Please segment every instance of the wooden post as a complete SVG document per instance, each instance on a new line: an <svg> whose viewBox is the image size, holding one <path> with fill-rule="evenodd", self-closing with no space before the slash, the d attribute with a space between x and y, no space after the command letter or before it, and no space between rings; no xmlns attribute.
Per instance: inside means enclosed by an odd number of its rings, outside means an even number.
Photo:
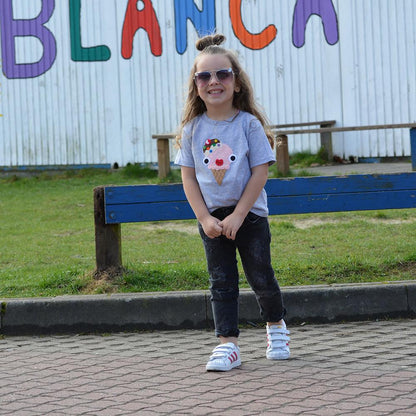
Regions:
<svg viewBox="0 0 416 416"><path fill-rule="evenodd" d="M320 133L321 145L325 150L327 155L328 161L332 161L333 157L333 151L332 136L332 132L328 131L330 132L322 132ZM332 127L332 123L325 123L320 125L321 128L328 128Z"/></svg>
<svg viewBox="0 0 416 416"><path fill-rule="evenodd" d="M162 138L164 139L159 138L157 141L158 163L158 177L161 179L165 178L169 174L170 170L170 158L169 139Z"/></svg>
<svg viewBox="0 0 416 416"><path fill-rule="evenodd" d="M105 221L104 196L104 187L98 187L94 189L94 209L95 231L96 259L96 272L100 273L105 271L114 274L118 273L122 268L121 243L121 228L120 224L106 224Z"/></svg>
<svg viewBox="0 0 416 416"><path fill-rule="evenodd" d="M415 171L416 171L416 128L411 128L410 131L410 136L411 154L412 170Z"/></svg>
<svg viewBox="0 0 416 416"><path fill-rule="evenodd" d="M278 135L276 141L276 149L277 169L281 174L286 175L289 171L289 158L288 143L288 139L287 135Z"/></svg>

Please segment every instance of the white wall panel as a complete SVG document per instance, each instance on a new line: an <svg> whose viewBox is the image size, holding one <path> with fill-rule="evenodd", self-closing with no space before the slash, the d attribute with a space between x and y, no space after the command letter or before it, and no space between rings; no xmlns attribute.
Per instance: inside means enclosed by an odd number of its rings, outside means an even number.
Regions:
<svg viewBox="0 0 416 416"><path fill-rule="evenodd" d="M150 135L174 131L179 123L190 69L196 54L194 45L198 35L192 20L187 20L186 51L179 54L176 33L175 0L155 0L137 1L136 11L154 7L162 41L162 53L157 56L152 53L148 33L140 28L134 36L132 58L122 58L122 34L129 0L81 0L80 32L82 48L103 46L112 53L109 59L76 61L71 54L71 9L78 1L44 0L0 0L0 25L2 29L2 73L0 80L0 166L112 164L116 162L123 165L129 162L157 162L156 144ZM209 4L215 4L216 29L227 36L226 47L236 50L253 83L258 101L264 108L271 123L280 124L335 119L338 126L415 122L416 92L416 2L409 0L320 0L323 9L333 4L336 12L339 41L331 42L325 37L323 16L311 15L306 23L304 44L295 46L292 31L296 4L318 4L305 0L241 0L241 18L246 29L255 35L271 24L277 29L277 36L263 49L254 49L243 45L233 27L229 9L230 0L199 0L194 3L202 10L206 10ZM409 134L408 130L334 133L334 152L342 156L375 157L410 155ZM12 5L14 19L35 19L44 7L53 5L51 17L44 25L52 35L54 42L44 43L30 33L12 38L6 30L10 23L6 9L7 3ZM11 62L11 44L16 52L16 65L35 63L54 51L56 42L56 56L48 69L39 76L11 77L6 64ZM299 135L290 137L289 151L319 150L319 135ZM191 3L184 0L177 3L184 9ZM40 39L45 29L38 24Z"/></svg>
<svg viewBox="0 0 416 416"><path fill-rule="evenodd" d="M350 20L343 18L340 25L341 71L343 112L342 125L357 125L415 122L415 114L412 110L416 91L414 71L415 53L415 31L410 22L415 18L415 5L413 1L399 0L375 0L371 2L339 2L339 16L350 16ZM398 156L410 155L409 130L378 130L380 131L343 133L343 147L338 147L338 151L347 154L369 157ZM349 37L350 41L343 41Z"/></svg>

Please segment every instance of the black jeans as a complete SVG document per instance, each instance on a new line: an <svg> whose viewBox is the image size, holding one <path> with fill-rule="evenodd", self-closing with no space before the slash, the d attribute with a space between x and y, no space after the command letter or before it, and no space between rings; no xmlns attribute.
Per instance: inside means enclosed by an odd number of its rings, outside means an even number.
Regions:
<svg viewBox="0 0 416 416"><path fill-rule="evenodd" d="M239 278L237 265L236 250L238 250L247 280L254 292L260 308L260 314L265 322L276 322L282 319L286 312L283 306L282 295L271 264L270 245L271 234L267 217L261 217L250 212L245 219L236 236L236 240L230 240L223 236L211 239L206 235L199 223L199 231L202 238L205 250L210 280L211 301L215 325L215 332L216 336L235 337L239 336L238 321L238 314ZM211 214L221 220L233 212L234 207L225 207L215 211Z"/></svg>

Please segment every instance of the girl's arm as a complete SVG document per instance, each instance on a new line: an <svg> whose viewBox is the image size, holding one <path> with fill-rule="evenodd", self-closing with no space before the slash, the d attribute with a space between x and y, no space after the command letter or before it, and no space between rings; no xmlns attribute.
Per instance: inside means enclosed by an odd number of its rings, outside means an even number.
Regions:
<svg viewBox="0 0 416 416"><path fill-rule="evenodd" d="M210 238L214 238L220 236L222 233L222 228L219 224L220 220L210 215L200 190L200 188L196 178L195 169L193 168L182 166L181 169L182 180L185 194L190 205L202 227L206 235Z"/></svg>
<svg viewBox="0 0 416 416"><path fill-rule="evenodd" d="M252 168L252 174L238 203L233 213L218 224L222 227L222 232L228 239L234 240L238 231L247 215L257 199L265 185L268 178L268 163L259 165Z"/></svg>

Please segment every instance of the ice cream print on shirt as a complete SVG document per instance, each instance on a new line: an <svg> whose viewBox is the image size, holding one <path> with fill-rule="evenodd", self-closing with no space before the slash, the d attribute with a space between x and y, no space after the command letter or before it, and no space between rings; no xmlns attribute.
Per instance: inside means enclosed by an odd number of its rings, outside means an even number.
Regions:
<svg viewBox="0 0 416 416"><path fill-rule="evenodd" d="M231 163L235 161L236 157L231 148L227 144L221 143L220 139L215 138L213 139L207 139L203 147L204 157L203 161L207 168L211 170L218 184L221 185L224 178L226 172L230 167Z"/></svg>

